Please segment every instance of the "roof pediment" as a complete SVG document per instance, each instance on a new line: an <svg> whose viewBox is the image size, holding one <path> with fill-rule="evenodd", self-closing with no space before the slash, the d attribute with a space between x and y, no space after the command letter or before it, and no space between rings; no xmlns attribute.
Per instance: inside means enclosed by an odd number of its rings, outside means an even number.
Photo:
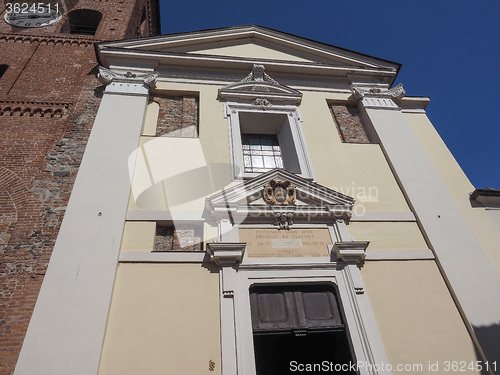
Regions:
<svg viewBox="0 0 500 375"><path fill-rule="evenodd" d="M214 195L206 199L206 209L214 218L225 218L230 216L240 222L260 222L265 218L274 219L277 214L289 214L293 216L294 222L329 222L334 218L348 218L355 199L281 169L275 169L252 179L247 180ZM273 181L294 190L294 200L289 202L284 198L284 205L274 200L274 203L269 201L270 191Z"/></svg>
<svg viewBox="0 0 500 375"><path fill-rule="evenodd" d="M99 60L106 63L107 54L114 52L123 57L127 55L154 57L160 59L171 59L173 63L185 65L194 64L200 60L218 67L228 66L232 63L240 62L260 63L271 69L271 62L275 63L283 69L292 71L294 67L302 67L317 68L318 74L322 71L331 75L332 69L341 69L344 73L369 72L381 74L388 73L393 79L400 68L400 64L362 54L260 26L250 25L246 26L199 31L120 41L104 42L98 44L97 52Z"/></svg>

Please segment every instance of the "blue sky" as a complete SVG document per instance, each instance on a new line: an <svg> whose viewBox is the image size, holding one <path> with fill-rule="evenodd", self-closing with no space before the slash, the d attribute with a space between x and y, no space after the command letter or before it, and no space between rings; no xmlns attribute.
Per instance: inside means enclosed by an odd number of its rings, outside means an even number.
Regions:
<svg viewBox="0 0 500 375"><path fill-rule="evenodd" d="M299 0L277 1L202 0L180 1L160 0L162 30L163 34L251 24L256 24L385 59L401 63L402 67L395 83L403 83L408 96L428 96L432 99L427 109L428 116L472 183L477 188L492 187L500 190L500 121L497 112L500 105L496 91L500 84L500 0L470 1L401 1L385 0L371 1Z"/></svg>

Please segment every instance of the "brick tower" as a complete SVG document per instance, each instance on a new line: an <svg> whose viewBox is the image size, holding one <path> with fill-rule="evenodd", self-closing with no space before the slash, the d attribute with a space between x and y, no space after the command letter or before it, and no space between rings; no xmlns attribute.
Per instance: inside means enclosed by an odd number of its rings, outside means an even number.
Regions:
<svg viewBox="0 0 500 375"><path fill-rule="evenodd" d="M0 158L0 375L9 374L13 372L63 216L102 94L102 85L97 78L97 66L93 45L97 42L155 35L160 32L158 0L70 0L55 2L51 0L49 5L59 11L50 25L35 27L18 27L20 17L4 17L10 6L2 3L0 8Z"/></svg>

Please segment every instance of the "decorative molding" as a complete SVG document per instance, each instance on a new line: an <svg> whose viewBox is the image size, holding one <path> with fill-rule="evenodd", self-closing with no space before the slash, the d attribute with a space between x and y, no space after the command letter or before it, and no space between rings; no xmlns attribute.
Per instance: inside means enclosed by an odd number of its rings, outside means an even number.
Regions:
<svg viewBox="0 0 500 375"><path fill-rule="evenodd" d="M372 249L366 252L365 261L388 261L411 260L431 260L436 259L431 249L424 249L402 250L382 250Z"/></svg>
<svg viewBox="0 0 500 375"><path fill-rule="evenodd" d="M178 262L183 263L199 263L208 262L210 259L206 252L195 251L189 252L172 251L168 252L131 252L121 251L119 257L119 262L124 263L174 263Z"/></svg>
<svg viewBox="0 0 500 375"><path fill-rule="evenodd" d="M273 102L288 103L297 105L301 103L302 93L285 85L279 83L266 74L264 65L260 64L254 64L250 73L240 81L236 83L230 84L219 89L219 99L224 100L249 101L263 109L268 106Z"/></svg>
<svg viewBox="0 0 500 375"><path fill-rule="evenodd" d="M363 264L366 256L366 250L369 244L369 241L348 241L344 242L337 242L333 245L330 245L329 248L332 256L336 257L334 258L349 264L354 264L359 266Z"/></svg>
<svg viewBox="0 0 500 375"><path fill-rule="evenodd" d="M61 118L69 113L69 109L74 104L71 102L48 102L26 101L4 100L0 100L0 116L12 116L16 115L30 117L36 116L39 117L52 117Z"/></svg>
<svg viewBox="0 0 500 375"><path fill-rule="evenodd" d="M158 72L138 74L128 71L125 73L120 73L114 72L104 67L99 66L98 79L107 86L105 92L109 93L129 95L148 95L149 91L156 83L158 76Z"/></svg>
<svg viewBox="0 0 500 375"><path fill-rule="evenodd" d="M380 98L395 99L395 100L403 98L405 95L405 91L401 83L394 87L390 89L372 88L366 89L354 84L351 85L351 90L357 100L367 97Z"/></svg>
<svg viewBox="0 0 500 375"><path fill-rule="evenodd" d="M405 94L405 91L402 84L399 84L393 88L389 89L383 89L379 87L363 88L355 84L351 84L351 90L354 96L357 100L361 100L365 108L373 108L396 109L400 109L400 108L395 101L403 98Z"/></svg>
<svg viewBox="0 0 500 375"><path fill-rule="evenodd" d="M0 41L13 42L17 42L24 43L26 42L35 43L35 42L48 44L58 44L65 45L63 44L82 46L92 46L96 43L101 42L102 40L93 38L73 36L73 37L66 36L60 35L56 36L50 35L23 34L7 33L0 33Z"/></svg>
<svg viewBox="0 0 500 375"><path fill-rule="evenodd" d="M198 221L200 222L204 220L200 212L196 211L174 211L174 212L162 210L128 210L126 220L133 221L168 221L185 222L189 222Z"/></svg>
<svg viewBox="0 0 500 375"><path fill-rule="evenodd" d="M356 214L356 212L353 212L350 222L416 222L416 218L414 214L408 211L409 212L365 212L361 214Z"/></svg>
<svg viewBox="0 0 500 375"><path fill-rule="evenodd" d="M207 243L207 252L210 256L210 260L215 263L221 267L227 266L231 266L236 264L241 263L246 247L246 243Z"/></svg>
<svg viewBox="0 0 500 375"><path fill-rule="evenodd" d="M349 218L354 201L352 198L320 185L309 181L304 178L280 169L275 169L251 179L238 184L219 193L214 194L206 200L206 209L216 221L230 217L236 222L249 224L256 223L275 223L276 213L293 213L294 223L331 223L334 218ZM272 179L277 180L288 181L295 186L296 199L300 200L300 204L286 205L252 204L254 202L264 198L262 186Z"/></svg>
<svg viewBox="0 0 500 375"><path fill-rule="evenodd" d="M122 74L116 73L104 67L99 66L99 72L98 77L102 83L107 84L114 82L127 83L131 83L136 84L143 83L151 88L155 84L158 76L158 72L149 73L143 74L138 74L128 71Z"/></svg>

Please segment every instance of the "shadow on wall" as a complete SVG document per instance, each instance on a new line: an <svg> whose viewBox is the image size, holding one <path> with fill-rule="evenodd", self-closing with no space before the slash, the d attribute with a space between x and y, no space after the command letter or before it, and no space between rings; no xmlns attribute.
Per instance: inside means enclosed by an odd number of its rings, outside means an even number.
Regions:
<svg viewBox="0 0 500 375"><path fill-rule="evenodd" d="M490 367L494 374L500 374L500 324L496 324L489 326L473 327L474 331L479 342L483 350L488 362L488 366ZM482 373L485 374L489 372L487 372L483 369ZM483 364L485 368L487 364Z"/></svg>
<svg viewBox="0 0 500 375"><path fill-rule="evenodd" d="M209 163L206 166L186 171L166 178L144 190L136 199L135 204L142 209L148 209L153 210L157 209L158 201L162 195L158 191L162 193L166 201L167 207L172 208L178 205L194 201L200 198L211 195L229 185L232 181L230 165L226 163Z"/></svg>

